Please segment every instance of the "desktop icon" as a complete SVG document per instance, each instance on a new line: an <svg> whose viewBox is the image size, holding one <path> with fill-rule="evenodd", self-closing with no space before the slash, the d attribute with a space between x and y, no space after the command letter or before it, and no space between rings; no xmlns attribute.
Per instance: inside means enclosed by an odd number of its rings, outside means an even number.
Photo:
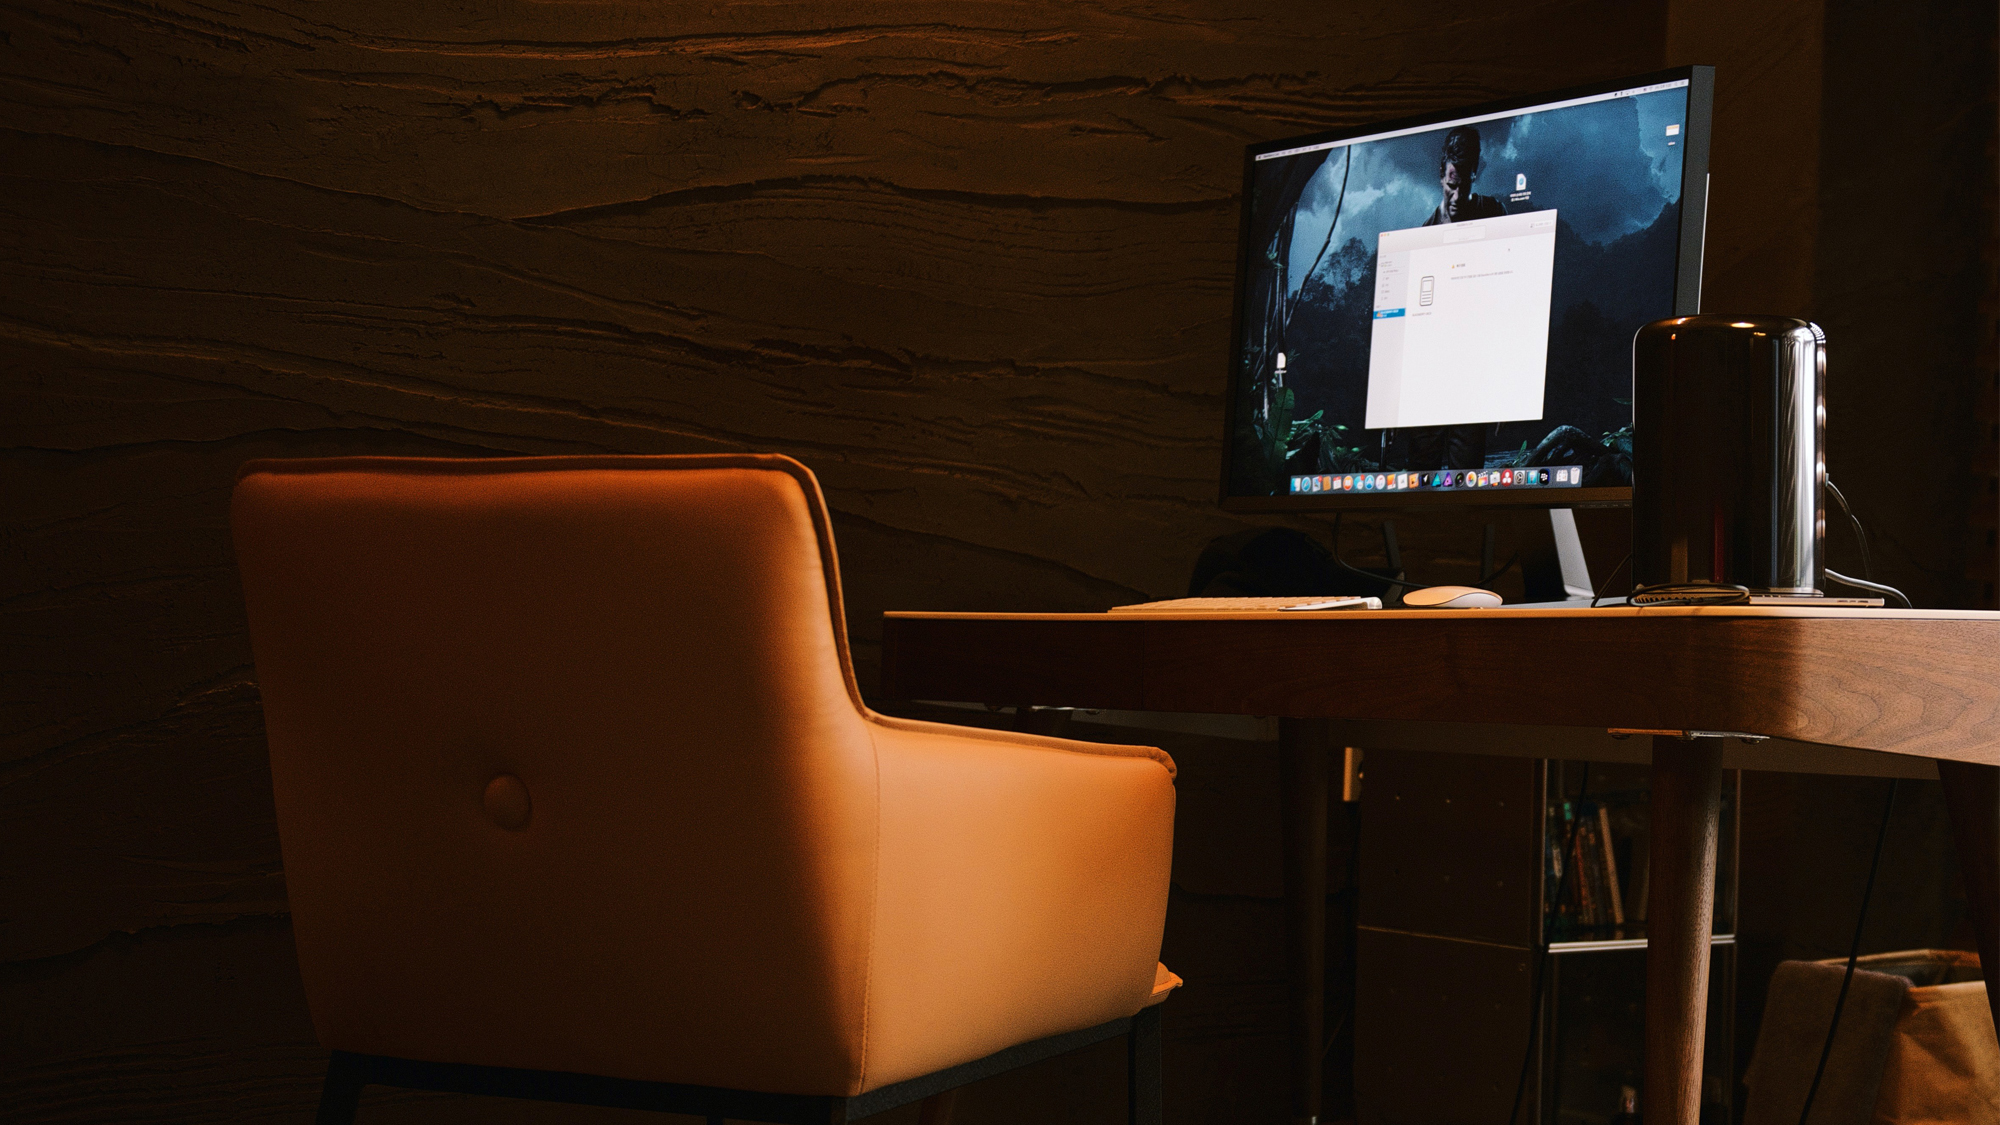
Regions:
<svg viewBox="0 0 2000 1125"><path fill-rule="evenodd" d="M1527 178L1525 173L1517 173L1515 189L1517 191L1527 191Z"/></svg>
<svg viewBox="0 0 2000 1125"><path fill-rule="evenodd" d="M1387 488L1387 479L1386 475L1378 474L1375 479L1375 485L1378 490L1383 490Z"/></svg>
<svg viewBox="0 0 2000 1125"><path fill-rule="evenodd" d="M1351 491L1355 487L1354 482L1354 477L1351 475L1346 475L1342 477L1342 482L1341 486L1344 491Z"/></svg>
<svg viewBox="0 0 2000 1125"><path fill-rule="evenodd" d="M1501 474L1501 485L1510 485L1514 483L1514 475L1512 470L1503 470Z"/></svg>
<svg viewBox="0 0 2000 1125"><path fill-rule="evenodd" d="M1549 483L1551 478L1550 472L1546 469L1539 470L1538 483L1545 484Z"/></svg>

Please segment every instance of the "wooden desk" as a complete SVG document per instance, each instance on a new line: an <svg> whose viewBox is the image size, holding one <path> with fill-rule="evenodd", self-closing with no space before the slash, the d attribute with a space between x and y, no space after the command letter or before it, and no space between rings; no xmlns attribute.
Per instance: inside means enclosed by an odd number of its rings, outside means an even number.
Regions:
<svg viewBox="0 0 2000 1125"><path fill-rule="evenodd" d="M1540 744L1542 756L1629 760L1648 749L1641 740L1614 741L1607 730L1742 733L1768 740L1653 734L1649 749L1654 770L1643 1116L1652 1125L1696 1125L1722 772L1725 766L1922 776L1934 759L1950 812L1991 1003L2000 1000L2000 612L1607 606L1596 610L1457 610L1210 615L889 613L884 621L883 688L885 698L1281 716L1289 943L1295 985L1293 1119L1310 1123L1318 1114L1323 965L1325 831L1328 748L1397 735L1418 742L1431 732L1467 751L1509 753Z"/></svg>

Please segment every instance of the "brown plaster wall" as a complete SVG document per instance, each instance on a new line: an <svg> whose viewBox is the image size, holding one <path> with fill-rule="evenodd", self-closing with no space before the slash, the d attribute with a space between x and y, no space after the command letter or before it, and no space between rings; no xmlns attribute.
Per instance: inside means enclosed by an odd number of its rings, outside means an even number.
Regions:
<svg viewBox="0 0 2000 1125"><path fill-rule="evenodd" d="M816 469L835 509L863 683L873 683L878 612L886 608L1084 609L1181 591L1200 544L1244 524L1213 506L1241 146L1247 141L1651 69L1667 61L1666 5L1142 2L931 4L218 3L29 0L0 10L0 790L0 1101L11 1121L303 1121L320 1067L292 964L256 694L229 552L225 502L234 467L252 456L782 450ZM1282 989L1275 882L1275 765L1263 749L1176 744L1185 772L1178 876L1166 956L1191 981L1168 1041L1174 1120L1233 1122L1281 1112ZM964 1105L967 1121L1115 1119L1120 1060L1102 1052L995 1085ZM609 1120L615 1115L398 1098L371 1101L375 1120ZM1405 554L1447 580L1476 566L1477 518L1405 527Z"/></svg>

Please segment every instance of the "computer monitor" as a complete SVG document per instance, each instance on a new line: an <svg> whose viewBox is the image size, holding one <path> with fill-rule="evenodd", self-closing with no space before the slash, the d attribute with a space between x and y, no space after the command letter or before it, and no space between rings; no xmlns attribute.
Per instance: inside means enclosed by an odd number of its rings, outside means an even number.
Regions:
<svg viewBox="0 0 2000 1125"><path fill-rule="evenodd" d="M1690 67L1538 96L1249 146L1246 157L1222 496L1233 510L1417 508L1454 504L1560 506L1630 502L1632 436L1631 351L1635 330L1652 320L1699 312L1713 68Z"/></svg>

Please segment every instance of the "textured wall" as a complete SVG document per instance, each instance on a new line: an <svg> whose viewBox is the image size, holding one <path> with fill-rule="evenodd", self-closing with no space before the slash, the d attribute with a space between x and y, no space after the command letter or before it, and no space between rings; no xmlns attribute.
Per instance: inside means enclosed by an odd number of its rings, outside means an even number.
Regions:
<svg viewBox="0 0 2000 1125"><path fill-rule="evenodd" d="M18 1120L300 1120L319 1063L296 991L254 685L226 538L226 495L235 466L251 456L368 452L456 454L771 449L798 455L822 475L836 514L864 683L872 682L876 615L884 608L1085 608L1180 591L1200 543L1241 525L1213 507L1241 145L1251 140L1649 69L1664 63L1664 4L1125 3L835 4L23 2L0 10L0 821L0 1099ZM1262 1093L1217 1076L1277 1048L1276 889L1260 874L1177 889L1174 942L1224 992L1177 1041L1188 1119L1233 1120ZM1263 760L1220 753L1183 819L1183 839L1236 842L1252 869L1273 796ZM1477 525L1438 519L1404 541L1443 572L1471 565Z"/></svg>

